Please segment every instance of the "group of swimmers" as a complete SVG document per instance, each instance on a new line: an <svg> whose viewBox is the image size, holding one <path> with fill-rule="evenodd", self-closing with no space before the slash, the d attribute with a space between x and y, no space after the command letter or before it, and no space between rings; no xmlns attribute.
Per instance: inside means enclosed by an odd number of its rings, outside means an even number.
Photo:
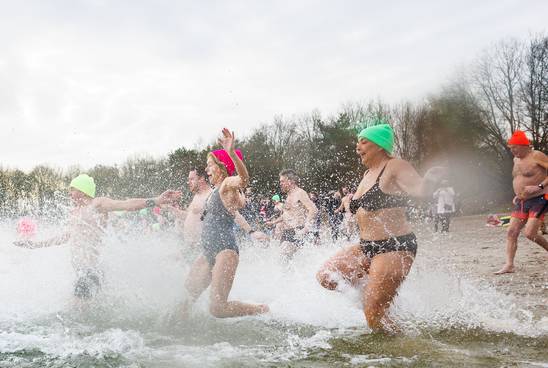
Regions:
<svg viewBox="0 0 548 368"><path fill-rule="evenodd" d="M433 167L422 178L409 162L393 157L394 134L390 125L380 122L360 131L357 137L356 151L366 170L357 189L344 204L349 213L354 214L360 237L360 242L339 251L324 263L316 276L320 285L334 291L342 279L356 287L362 287L363 311L369 327L376 331L390 331L396 329L387 312L401 284L409 273L416 255L418 244L406 216L408 197L431 197L436 185L447 173L443 167ZM194 195L187 209L178 212L182 220L185 243L200 248L200 254L193 263L185 283L188 296L182 305L182 314L187 315L196 299L209 287L209 309L213 316L222 318L266 313L270 310L266 304L250 304L228 299L239 262L239 250L234 233L235 222L255 240L264 240L267 235L254 229L239 212L245 205L244 189L248 186L250 177L241 152L235 148L234 133L224 128L218 144L223 148L208 153L205 171L197 167L188 174L188 187ZM63 244L70 240L73 251L73 263L77 273L74 295L81 301L89 300L100 288L103 277L97 261L103 226L108 212L124 210L133 211L172 203L180 198L181 192L168 190L156 198L117 200L95 197L95 185L92 178L82 173L69 184L74 207L68 231L55 238L43 242L21 241L15 245L34 248ZM292 169L280 172L280 188L287 195L280 218L284 225L281 236L283 253L290 257L303 243L303 239L312 232L318 209L303 189L299 187L297 174ZM524 195L516 191L517 201L521 201L520 214L535 210L535 215L544 212L528 202L533 194L529 187ZM519 172L530 173L535 170L521 162ZM530 183L532 176L523 174L529 181L515 178L514 181ZM544 189L546 174L537 189ZM530 238L546 248L538 238ZM509 227L514 230L517 226L513 222ZM513 152L514 143L508 142ZM368 283L362 282L368 274ZM514 269L502 269L508 273ZM535 181L541 176L534 174Z"/></svg>

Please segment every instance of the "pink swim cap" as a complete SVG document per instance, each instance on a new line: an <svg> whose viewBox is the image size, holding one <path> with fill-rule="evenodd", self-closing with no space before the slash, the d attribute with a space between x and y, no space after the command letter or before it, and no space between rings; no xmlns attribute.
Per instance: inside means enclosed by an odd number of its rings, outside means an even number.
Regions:
<svg viewBox="0 0 548 368"><path fill-rule="evenodd" d="M223 149L219 149L221 150L216 150L211 152L225 167L229 176L232 176L235 170L235 166L233 161L230 157L228 153ZM242 152L238 149L236 149L235 152L238 157L242 160L243 160Z"/></svg>
<svg viewBox="0 0 548 368"><path fill-rule="evenodd" d="M23 217L18 220L17 225L17 233L21 236L29 238L35 235L37 227L34 221L31 219L27 217Z"/></svg>
<svg viewBox="0 0 548 368"><path fill-rule="evenodd" d="M160 215L161 213L161 208L157 206L153 208L153 213L157 215Z"/></svg>

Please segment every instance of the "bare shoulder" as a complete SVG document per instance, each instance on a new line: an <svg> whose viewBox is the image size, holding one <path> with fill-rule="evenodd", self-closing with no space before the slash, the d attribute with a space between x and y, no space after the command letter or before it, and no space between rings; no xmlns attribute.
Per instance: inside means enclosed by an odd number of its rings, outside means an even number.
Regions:
<svg viewBox="0 0 548 368"><path fill-rule="evenodd" d="M299 188L297 192L298 197L301 198L304 196L304 197L308 198L308 194L304 189L300 188Z"/></svg>
<svg viewBox="0 0 548 368"><path fill-rule="evenodd" d="M394 158L389 161L389 162L388 168L390 169L406 167L411 166L411 164L407 161L403 159L399 158Z"/></svg>
<svg viewBox="0 0 548 368"><path fill-rule="evenodd" d="M410 169L414 171L414 169L412 165L407 161L399 158L395 158L391 160L390 160L386 170L388 175L393 176L397 176L398 174L405 173Z"/></svg>
<svg viewBox="0 0 548 368"><path fill-rule="evenodd" d="M532 155L533 159L542 161L546 161L548 158L548 156L544 153L541 151L534 150L533 152L532 150Z"/></svg>

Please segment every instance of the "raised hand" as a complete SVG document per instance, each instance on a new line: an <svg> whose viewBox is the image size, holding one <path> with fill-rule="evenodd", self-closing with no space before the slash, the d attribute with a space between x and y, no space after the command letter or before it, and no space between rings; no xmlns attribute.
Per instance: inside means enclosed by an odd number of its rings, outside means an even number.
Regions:
<svg viewBox="0 0 548 368"><path fill-rule="evenodd" d="M227 128L223 128L222 133L222 137L218 138L218 142L223 148L223 149L229 153L234 151L235 143L235 139L234 132L232 132L228 129Z"/></svg>

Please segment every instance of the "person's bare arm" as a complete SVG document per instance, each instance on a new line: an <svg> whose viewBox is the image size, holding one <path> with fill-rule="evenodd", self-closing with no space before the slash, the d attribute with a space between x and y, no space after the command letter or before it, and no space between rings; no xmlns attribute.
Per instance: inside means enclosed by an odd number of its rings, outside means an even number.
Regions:
<svg viewBox="0 0 548 368"><path fill-rule="evenodd" d="M70 238L70 234L71 233L67 232L57 236L44 241L34 241L28 240L18 241L12 242L17 246L31 249L48 247L61 245L67 243Z"/></svg>
<svg viewBox="0 0 548 368"><path fill-rule="evenodd" d="M150 200L154 201L155 205L161 205L173 202L180 198L181 192L169 190L162 193L159 197L147 199L141 198L136 198L124 200L115 200L105 197L95 198L93 202L94 207L100 212L106 213L119 210L128 211L135 211L147 207L147 202Z"/></svg>
<svg viewBox="0 0 548 368"><path fill-rule="evenodd" d="M222 185L227 189L243 189L247 187L249 183L249 174L245 165L235 152L235 138L234 133L229 131L228 129L224 128L222 132L223 133L223 137L219 139L219 143L222 145L223 149L227 152L234 163L236 174L238 175L226 178Z"/></svg>
<svg viewBox="0 0 548 368"><path fill-rule="evenodd" d="M318 210L315 205L304 190L299 192L298 199L303 205L307 211L306 218L306 222L304 228L304 232L309 232L314 223Z"/></svg>
<svg viewBox="0 0 548 368"><path fill-rule="evenodd" d="M542 152L538 151L534 151L533 154L534 154L533 158L534 158L536 164L542 167L546 170L548 170L548 156Z"/></svg>
<svg viewBox="0 0 548 368"><path fill-rule="evenodd" d="M392 170L395 174L395 181L399 188L410 196L419 197L430 197L433 192L433 187L435 183L439 181L445 169L441 167L434 167L428 170L422 178L410 163L404 160L397 159L393 164Z"/></svg>
<svg viewBox="0 0 548 368"><path fill-rule="evenodd" d="M178 220L183 221L186 219L187 215L187 210L184 210L179 208L168 204L161 207L164 209L175 216Z"/></svg>
<svg viewBox="0 0 548 368"><path fill-rule="evenodd" d="M268 239L267 235L259 231L255 231L251 226L245 219L237 210L235 213L235 217L234 219L237 225L238 225L247 233L254 239L263 241Z"/></svg>
<svg viewBox="0 0 548 368"><path fill-rule="evenodd" d="M545 172L543 180L539 183L534 185L528 185L523 188L521 192L518 196L523 199L531 198L531 197L543 195L543 194L547 193L548 179L547 173L548 169L548 160L547 156L543 153L539 151L533 151L533 159L536 164L543 168Z"/></svg>
<svg viewBox="0 0 548 368"><path fill-rule="evenodd" d="M542 192L542 194L548 194L548 174L548 162L548 156L542 152L538 151L535 151L535 155L534 157L535 161L537 164L545 169L545 176L544 180L540 183L544 188Z"/></svg>
<svg viewBox="0 0 548 368"><path fill-rule="evenodd" d="M282 216L280 215L274 218L269 219L266 223L268 225L274 225L279 223L283 221Z"/></svg>
<svg viewBox="0 0 548 368"><path fill-rule="evenodd" d="M345 210L345 204L344 199L347 197L343 197L342 201L341 199L341 205L333 212L337 213L342 212Z"/></svg>

